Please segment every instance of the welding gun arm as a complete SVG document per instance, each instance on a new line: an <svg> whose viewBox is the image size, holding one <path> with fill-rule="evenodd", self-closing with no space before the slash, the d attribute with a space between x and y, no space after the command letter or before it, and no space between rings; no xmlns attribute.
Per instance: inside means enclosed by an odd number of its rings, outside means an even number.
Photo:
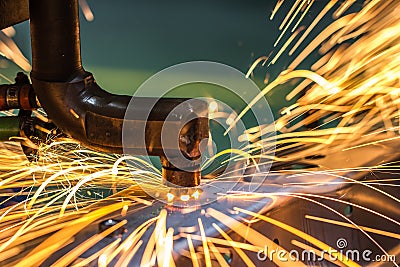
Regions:
<svg viewBox="0 0 400 267"><path fill-rule="evenodd" d="M32 69L31 76L33 87L41 105L51 119L61 130L89 147L103 151L121 153L127 151L132 154L145 154L161 156L162 161L164 178L183 186L193 186L199 184L200 167L196 160L200 155L199 145L201 140L208 137L209 132L207 115L208 111L207 104L200 100L194 102L190 105L185 106L186 99L172 99L162 98L157 101L146 120L124 120L126 111L132 97L115 95L109 93L99 87L92 75L84 70L81 63L78 6L78 0L30 0L29 6L30 16L32 56ZM146 142L128 144L123 150L122 139L122 130L125 123L134 130L137 124L143 125L145 122L145 129L144 133L138 132L138 139L144 138ZM178 147L169 145L161 142L161 128L167 124L173 124L174 127L179 126L180 132L175 136L179 143ZM184 171L172 164L166 154L191 160L189 171ZM135 104L135 108L140 114L142 110L148 110L149 99L143 98ZM177 112L174 117L180 119L165 122L166 117L172 112ZM184 108L175 109L180 104ZM186 118L193 118L189 122Z"/></svg>

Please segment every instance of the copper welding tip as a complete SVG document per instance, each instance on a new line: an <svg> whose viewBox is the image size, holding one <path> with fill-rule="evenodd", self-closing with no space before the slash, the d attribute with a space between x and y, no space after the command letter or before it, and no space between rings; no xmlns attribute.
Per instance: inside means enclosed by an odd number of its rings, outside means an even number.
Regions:
<svg viewBox="0 0 400 267"><path fill-rule="evenodd" d="M199 171L187 172L189 171L183 171L179 169L172 169L163 167L162 170L162 175L164 179L165 180L173 184L169 186L171 186L190 187L194 187L199 185L201 180L201 172Z"/></svg>
<svg viewBox="0 0 400 267"><path fill-rule="evenodd" d="M162 171L162 176L167 185L171 187L194 187L199 185L201 180L201 175L200 166L198 162L194 161L190 162L189 165L184 166L184 170L176 167L165 157L161 155Z"/></svg>

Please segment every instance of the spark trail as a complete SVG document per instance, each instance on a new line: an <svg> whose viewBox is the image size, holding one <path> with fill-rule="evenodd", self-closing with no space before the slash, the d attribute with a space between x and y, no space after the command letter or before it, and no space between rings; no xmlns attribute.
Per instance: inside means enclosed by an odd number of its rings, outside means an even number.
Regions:
<svg viewBox="0 0 400 267"><path fill-rule="evenodd" d="M260 146L269 147L272 139L267 136L273 131L278 130L276 155L268 157L269 162L283 165L278 171L270 171L269 178L257 192L247 192L243 182L241 188L219 195L218 199L204 210L199 207L176 208L152 201L135 182L142 179L158 190L162 177L157 169L136 157L106 154L88 150L71 140L55 140L40 147L35 162L28 162L18 153L5 149L1 157L0 185L4 198L0 218L0 258L3 266L37 266L43 264L57 252L64 251L70 243L76 245L54 261L55 266L86 266L93 263L99 266L128 266L130 262L139 262L144 266L174 266L184 256L195 266L225 265L230 261L229 252L231 247L239 257L236 263L257 265L254 255L266 246L284 251L290 249L274 242L273 238L252 227L261 222L278 227L294 236L292 242L300 251L312 249L318 252L329 250L334 245L293 226L291 222L275 219L264 214L294 199L317 206L337 217L333 219L314 214L306 214L297 220L307 220L358 231L369 239L387 257L396 252L396 248L389 251L377 241L372 234L398 239L400 233L363 225L340 213L335 205L349 205L380 219L383 225L400 225L397 214L390 214L385 210L378 210L370 203L356 203L349 201L341 190L348 185L358 185L399 210L399 196L386 191L388 187L398 186L400 168L397 162L379 162L371 165L324 169L323 167L299 170L285 167L293 163L324 152L328 155L387 144L395 144L400 132L399 107L398 99L400 87L400 19L398 15L400 5L399 1L367 1L359 12L351 14L344 13L357 1L330 1L312 23L295 31L314 2L297 0L281 25L283 37L293 24L292 34L274 56L257 60L249 70L249 74L262 62L271 58L271 67L286 50L295 57L287 69L265 87L260 94L229 124L230 129L262 97L279 85L297 79L302 79L287 96L288 100L299 96L295 104L284 109L274 125L261 125L247 130L240 138L251 141L249 145L236 152L232 160L257 162L259 158L268 156L257 153ZM78 234L94 223L112 217L122 218L111 227L96 233L83 240ZM330 10L334 13L334 22L319 33L313 41L306 43L307 37ZM336 259L324 259L340 266L360 266L341 252L332 252ZM315 50L321 53L320 59L312 65L311 70L297 68ZM193 226L177 227L171 222L184 215L194 218ZM351 177L364 177L366 173L387 173L388 179L369 179L360 181ZM304 266L306 262L296 261L285 262L267 255L278 266ZM140 215L147 214L127 232L123 231L129 220ZM282 10L283 0L278 2L270 18ZM90 249L102 242L107 244L98 250ZM225 177L221 177L218 185L226 184ZM24 200L11 202L18 196L24 196ZM209 229L214 229L215 236L207 235ZM184 241L187 247L175 250ZM311 246L294 238L310 241ZM331 188L340 189L336 194ZM394 258L390 262L397 266ZM131 160L128 167L125 160Z"/></svg>

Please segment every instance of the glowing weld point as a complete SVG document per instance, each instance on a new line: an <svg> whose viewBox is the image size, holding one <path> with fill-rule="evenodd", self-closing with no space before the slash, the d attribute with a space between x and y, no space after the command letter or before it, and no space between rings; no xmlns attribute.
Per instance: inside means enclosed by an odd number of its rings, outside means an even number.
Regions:
<svg viewBox="0 0 400 267"><path fill-rule="evenodd" d="M197 189L192 195L192 196L194 199L198 199L200 195L199 191Z"/></svg>
<svg viewBox="0 0 400 267"><path fill-rule="evenodd" d="M167 195L167 199L169 203L170 202L174 199L174 195L172 193L168 193Z"/></svg>
<svg viewBox="0 0 400 267"><path fill-rule="evenodd" d="M188 195L183 195L179 198L183 201L188 201L190 198L190 196Z"/></svg>

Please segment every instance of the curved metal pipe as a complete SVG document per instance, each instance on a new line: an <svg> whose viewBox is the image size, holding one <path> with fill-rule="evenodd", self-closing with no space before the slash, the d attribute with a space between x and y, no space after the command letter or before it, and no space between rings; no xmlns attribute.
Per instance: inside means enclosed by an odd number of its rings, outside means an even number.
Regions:
<svg viewBox="0 0 400 267"><path fill-rule="evenodd" d="M52 120L62 131L90 147L107 152L122 153L122 128L125 112L131 98L130 96L113 95L100 88L91 74L84 70L81 63L78 6L77 0L31 0L30 5L32 52L32 68L31 77L34 89L41 105ZM176 98L161 98L151 112L146 124L146 147L129 147L132 153L142 154L146 152L151 155L164 156L165 152L161 142L161 133L160 124L176 106L187 100ZM181 126L180 130L188 127L196 130L184 132L191 132L190 143L179 143L179 151L175 151L177 155L182 154L186 157L194 160L200 156L199 144L202 139L208 137L208 121L207 116L208 108L206 102L196 100L197 110L202 110L203 118L198 117ZM199 167L193 168L192 173L184 172L176 168L171 164L163 158L163 168L168 168L163 177L172 182L183 179L187 181L178 185L186 186L194 186L199 184ZM186 118L195 115L189 106L187 109L179 109L179 117ZM146 98L139 102L140 107L136 107L138 111L148 109ZM177 179L172 177L176 175L181 176Z"/></svg>
<svg viewBox="0 0 400 267"><path fill-rule="evenodd" d="M32 67L31 76L38 80L50 82L69 82L74 78L85 73L84 72L81 61L80 48L80 42L78 0L31 0L29 4L32 57Z"/></svg>

